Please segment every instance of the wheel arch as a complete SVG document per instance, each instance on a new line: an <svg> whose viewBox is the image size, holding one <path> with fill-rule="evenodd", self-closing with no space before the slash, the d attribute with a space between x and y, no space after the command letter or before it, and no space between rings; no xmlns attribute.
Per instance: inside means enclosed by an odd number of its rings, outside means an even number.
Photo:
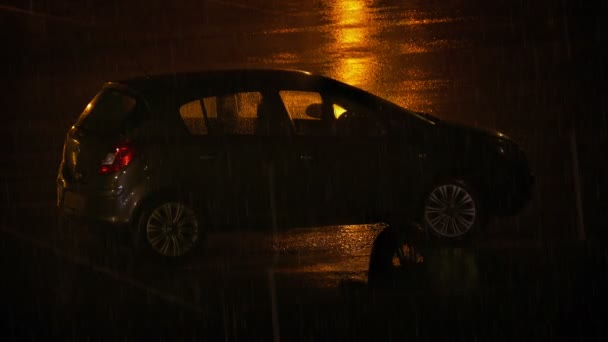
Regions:
<svg viewBox="0 0 608 342"><path fill-rule="evenodd" d="M143 196L142 197L135 206L131 214L131 218L130 220L133 227L139 223L139 219L142 213L146 209L151 207L156 204L160 203L161 201L170 199L179 200L184 200L188 204L193 204L194 202L193 197L191 192L183 192L176 188L172 187L163 187L150 192Z"/></svg>

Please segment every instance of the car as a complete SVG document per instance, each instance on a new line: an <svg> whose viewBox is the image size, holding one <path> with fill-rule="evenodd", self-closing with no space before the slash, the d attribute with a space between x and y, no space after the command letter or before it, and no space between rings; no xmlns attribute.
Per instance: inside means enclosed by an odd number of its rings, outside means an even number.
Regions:
<svg viewBox="0 0 608 342"><path fill-rule="evenodd" d="M386 222L392 225L423 227L435 237L450 240L466 239L479 230L490 217L517 213L524 208L532 192L533 176L523 151L513 140L501 133L449 123L427 114L410 111L370 93L330 78L302 71L266 69L216 70L141 77L106 83L87 106L67 133L57 179L57 205L62 213L69 217L107 223L129 230L138 242L154 254L166 257L183 257L204 241L207 233L224 229L241 228L277 230L286 227L349 223Z"/></svg>

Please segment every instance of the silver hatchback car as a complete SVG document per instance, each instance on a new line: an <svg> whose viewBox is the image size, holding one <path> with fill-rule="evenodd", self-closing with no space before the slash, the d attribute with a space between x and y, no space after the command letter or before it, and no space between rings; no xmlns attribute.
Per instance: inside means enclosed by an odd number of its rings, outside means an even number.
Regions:
<svg viewBox="0 0 608 342"><path fill-rule="evenodd" d="M211 231L237 226L259 229L330 223L356 223L385 221L398 224L417 223L437 237L445 239L464 239L479 229L490 215L515 214L523 208L531 192L533 178L524 154L517 144L503 134L447 123L427 114L412 112L364 91L329 78L300 71L274 70L222 70L196 73L164 75L106 83L69 130L65 142L57 180L57 206L68 216L109 223L130 229L149 250L168 258L187 255Z"/></svg>

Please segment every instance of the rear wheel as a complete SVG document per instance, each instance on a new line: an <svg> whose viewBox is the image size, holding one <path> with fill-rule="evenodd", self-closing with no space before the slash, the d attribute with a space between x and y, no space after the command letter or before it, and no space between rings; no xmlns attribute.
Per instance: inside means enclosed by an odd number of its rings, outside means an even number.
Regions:
<svg viewBox="0 0 608 342"><path fill-rule="evenodd" d="M184 203L179 201L167 201L155 204L144 210L139 220L138 228L136 234L136 238L139 245L144 244L152 251L156 254L164 257L173 258L185 256L191 252L198 242L200 233L199 224L199 220L194 210Z"/></svg>
<svg viewBox="0 0 608 342"><path fill-rule="evenodd" d="M438 183L427 195L424 203L423 214L423 219L425 227L436 236L447 239L461 239L469 236L479 228L481 224L482 214L477 194L463 181L449 181Z"/></svg>

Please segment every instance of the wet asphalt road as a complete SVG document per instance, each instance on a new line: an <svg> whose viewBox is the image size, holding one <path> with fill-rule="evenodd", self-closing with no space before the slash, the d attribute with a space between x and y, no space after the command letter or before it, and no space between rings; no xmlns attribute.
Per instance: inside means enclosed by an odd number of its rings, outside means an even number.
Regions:
<svg viewBox="0 0 608 342"><path fill-rule="evenodd" d="M322 260L279 251L263 265L259 264L261 255L252 256L255 260L234 260L234 253L218 260L199 253L183 264L171 264L133 257L127 246L112 242L104 245L102 238L85 238L78 232L66 233L64 239L34 240L30 236L2 230L2 268L5 275L1 284L3 333L9 340L55 336L79 339L86 337L142 337L197 340L348 340L550 340L605 339L607 267L606 249L592 244L552 243L537 245L518 242L500 246L483 243L444 245L419 241L415 246L424 257L423 262L394 268L368 280L366 269L354 259L332 258L325 250ZM338 262L348 263L349 269L335 267ZM336 229L326 228L325 233L336 233Z"/></svg>
<svg viewBox="0 0 608 342"><path fill-rule="evenodd" d="M606 146L606 57L599 48L605 41L602 20L606 5L544 1L532 3L464 1L341 1L327 2L216 0L188 3L90 1L79 7L57 2L8 3L0 6L8 49L4 55L9 87L2 98L2 140L9 157L2 160L2 276L2 332L10 338L56 335L73 336L121 335L196 336L214 340L296 340L341 339L422 340L555 339L585 337L605 339L603 298L607 277L604 220L606 216L606 160L597 156ZM183 71L219 67L275 67L303 69L328 75L388 98L411 109L430 112L440 118L501 130L522 144L537 175L537 193L524 214L494 222L470 244L454 246L431 243L417 236L411 238L423 253L425 262L384 274L378 283L368 280L369 255L382 225L302 228L273 236L246 232L216 235L212 247L177 266L134 257L125 241L113 241L80 225L60 225L54 212L54 178L66 129L104 81L149 73ZM588 242L576 242L582 218Z"/></svg>

